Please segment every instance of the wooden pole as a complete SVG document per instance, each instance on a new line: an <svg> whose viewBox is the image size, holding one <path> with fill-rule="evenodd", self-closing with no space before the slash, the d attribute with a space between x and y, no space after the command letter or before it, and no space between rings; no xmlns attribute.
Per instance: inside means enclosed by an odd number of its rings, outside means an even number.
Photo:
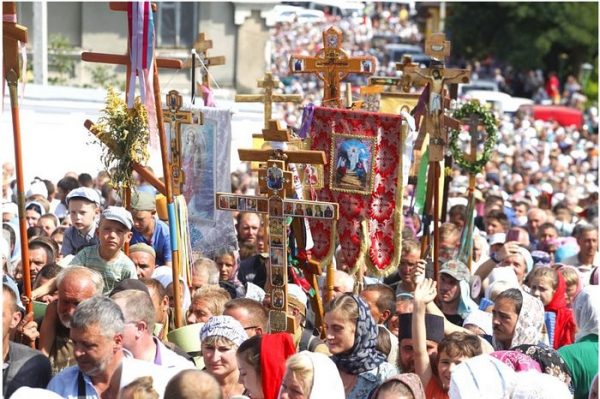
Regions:
<svg viewBox="0 0 600 399"><path fill-rule="evenodd" d="M17 182L17 193L19 216L19 229L21 245L21 261L23 272L23 278L24 294L29 300L26 306L27 313L33 312L33 303L31 297L31 289L32 291L27 231L27 224L25 216L25 193L23 173L23 167L21 139L20 124L18 100L18 74L12 69L7 72L6 79L9 89L11 108L11 113L13 129L16 174Z"/></svg>
<svg viewBox="0 0 600 399"><path fill-rule="evenodd" d="M163 112L161 104L160 84L158 74L158 67L156 61L153 65L153 79L155 103L161 153L167 203L167 208L169 221L172 256L172 265L175 325L177 329L183 326L183 319L182 304L180 298L180 291L182 288L179 284L179 273L180 267L179 263L178 232L172 185L171 170L169 166L167 149L169 148L164 127Z"/></svg>

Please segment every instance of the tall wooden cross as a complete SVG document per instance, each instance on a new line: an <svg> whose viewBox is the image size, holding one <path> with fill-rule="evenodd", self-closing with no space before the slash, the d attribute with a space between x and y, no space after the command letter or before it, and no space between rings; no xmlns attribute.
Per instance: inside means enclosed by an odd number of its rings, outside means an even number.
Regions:
<svg viewBox="0 0 600 399"><path fill-rule="evenodd" d="M314 56L293 55L289 61L289 71L292 73L307 73L316 74L319 79L323 81L324 85L324 92L322 102L324 106L332 106L340 108L344 107L340 89L341 83L346 76L351 73L356 74L371 75L375 72L377 63L376 58L372 56L359 56L351 57L341 48L343 36L341 29L337 27L333 26L323 32L323 48Z"/></svg>
<svg viewBox="0 0 600 399"><path fill-rule="evenodd" d="M206 39L205 32L200 32L192 47L201 64L202 85L210 89L210 84L209 67L224 65L226 61L225 56L219 56L209 57L208 50L213 49L213 41ZM189 61L184 64L184 68L191 68L195 64L191 61ZM196 81L191 83L195 85Z"/></svg>
<svg viewBox="0 0 600 399"><path fill-rule="evenodd" d="M172 232L176 232L175 208L173 192L173 183L171 177L171 170L169 166L167 151L168 145L164 125L160 94L160 82L158 76L158 68L163 67L181 69L183 64L180 60L155 58L153 64L153 71L151 71L153 82L155 108L157 121L163 170L165 195L167 200L167 208L169 216L169 223L172 227ZM131 73L133 73L129 54L122 55L106 54L86 52L81 55L82 60L86 61L122 65L126 65L127 69L127 88L129 88L129 84ZM183 326L183 315L180 298L180 284L173 284L175 325L178 328ZM172 234L171 238L172 258L172 273L175 280L180 274L179 242L176 236ZM128 11L129 3L123 2L109 2L110 9L114 11ZM156 4L151 4L152 11L156 11ZM128 51L131 46L128 38Z"/></svg>
<svg viewBox="0 0 600 399"><path fill-rule="evenodd" d="M443 33L435 33L426 39L425 46L425 53L433 58L430 68L420 68L415 64L403 66L404 75L416 84L429 84L429 98L426 107L427 112L424 119L423 128L430 136L430 162L438 162L442 160L447 139L446 131L448 118L444 118L444 111L445 107L443 98L445 85L452 83L465 83L469 82L470 71L466 69L445 68L444 63L445 58L450 55L450 42L446 41Z"/></svg>
<svg viewBox="0 0 600 399"><path fill-rule="evenodd" d="M295 94L274 94L273 90L280 87L280 82L278 78L273 76L272 72L266 72L262 80L257 81L257 87L264 89L264 93L256 95L248 94L235 95L235 102L260 102L264 104L264 128L268 129L270 120L272 119L272 103L284 102L299 103L302 101L302 96Z"/></svg>
<svg viewBox="0 0 600 399"><path fill-rule="evenodd" d="M287 313L287 266L287 242L290 217L294 218L291 225L294 230L307 218L331 220L337 220L339 211L336 203L290 199L286 197L292 192L292 173L287 170L286 163L325 163L323 151L291 151L283 149L246 150L240 149L239 156L241 161L257 161L264 162L264 167L259 170L259 185L261 196L249 196L221 193L216 194L217 209L244 212L253 212L266 215L268 220L266 233L270 257L267 285L271 295L270 325L271 331L283 331L294 332L294 323ZM322 273L317 262L307 262L303 268L307 279L316 292L311 301L318 319L315 324L321 326L322 308L316 282L316 276ZM277 142L287 142L290 138L288 131L280 128L278 122L272 120L268 129L263 129L263 137L266 141ZM302 234L295 234L297 239Z"/></svg>
<svg viewBox="0 0 600 399"><path fill-rule="evenodd" d="M19 225L19 232L21 243L26 243L28 239L27 234L27 224L25 216L25 188L24 184L20 121L18 98L18 80L20 75L19 54L19 42L26 43L28 39L27 28L17 24L16 4L12 2L5 2L2 4L3 14L3 59L4 69L2 75L4 88L4 79L6 80L9 90L14 143L15 163L17 182L17 194ZM21 254L23 277L24 294L29 300L27 304L27 313L32 312L32 289L31 274L28 245L21 245Z"/></svg>
<svg viewBox="0 0 600 399"><path fill-rule="evenodd" d="M182 195L183 186L186 182L185 171L184 173L181 160L182 148L181 131L182 125L195 123L203 124L203 115L199 111L199 117L195 119L192 111L185 111L181 109L183 102L182 97L177 90L170 90L166 96L166 107L164 110L165 121L170 125L170 143L171 155L169 161L171 169L171 173L173 182L173 190L175 195Z"/></svg>

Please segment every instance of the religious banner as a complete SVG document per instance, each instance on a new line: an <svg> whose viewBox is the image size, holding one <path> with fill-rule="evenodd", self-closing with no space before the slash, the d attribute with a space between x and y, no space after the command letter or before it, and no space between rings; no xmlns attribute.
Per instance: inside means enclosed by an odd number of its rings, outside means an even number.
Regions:
<svg viewBox="0 0 600 399"><path fill-rule="evenodd" d="M311 141L311 149L324 151L328 162L324 167L324 188L315 191L320 201L338 202L340 212L337 230L337 237L344 260L355 272L363 261L377 275L386 275L394 271L400 259L401 245L403 184L402 183L403 145L407 130L402 116L369 112L315 107L309 134ZM309 220L314 242L312 253L315 259L324 260L331 249L331 224L318 220ZM364 220L368 230L363 236L361 224Z"/></svg>
<svg viewBox="0 0 600 399"><path fill-rule="evenodd" d="M188 211L188 219L190 227L190 240L194 252L199 252L208 257L214 256L219 249L237 249L237 238L231 214L216 209L214 200L216 191L231 191L230 170L231 112L227 109L197 106L193 105L191 110L188 104L181 109L191 111L195 115L202 114L202 125L196 116L188 123L180 123L180 139L181 145L179 154L183 179L182 193L186 200ZM173 137L174 129L167 129Z"/></svg>

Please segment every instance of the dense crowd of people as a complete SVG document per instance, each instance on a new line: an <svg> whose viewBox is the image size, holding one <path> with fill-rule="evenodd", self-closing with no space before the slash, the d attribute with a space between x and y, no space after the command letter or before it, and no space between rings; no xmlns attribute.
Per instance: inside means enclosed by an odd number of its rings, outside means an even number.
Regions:
<svg viewBox="0 0 600 399"><path fill-rule="evenodd" d="M401 260L387 277L368 270L359 282L339 248L335 256L333 297L324 304L324 315L317 315L312 304L316 292L294 275L287 284L288 332L271 332L269 259L264 219L258 214L246 211L233 214L239 251L222 250L212 259L195 252L189 279L173 278L170 231L162 197L139 176L127 211L104 170L96 175L68 172L57 183L40 177L29 183L25 195L26 241L21 240L14 165L3 164L1 254L3 274L3 398L265 398L359 399L522 398L598 398L598 327L600 307L598 231L598 145L597 117L579 128L519 115L499 115L498 144L484 170L476 176L474 216L467 213L468 176L455 165L452 169L446 202L447 214L439 227L439 273L434 277L431 259L420 259L424 219L414 211L415 186L405 187ZM286 77L289 55L299 50L312 55L321 47L323 29L334 23L342 29L351 52L382 56L372 42L374 36L399 36L409 43L423 39L405 8L394 3L387 7L369 5L362 16L329 18L321 24L279 23L273 30L271 59L275 74ZM535 71L522 79L522 85L476 63L472 69L477 78L489 74L508 90L518 90L573 106L580 106L580 88L573 76L566 81L562 91ZM287 91L301 93L306 102L319 102L319 91L314 77L283 78ZM232 173L232 193L255 193L257 181L245 167ZM468 240L474 248L467 263L458 260L459 251ZM30 276L33 313L28 311L24 273ZM184 327L176 328L174 304L182 304ZM29 249L29 270L23 270L21 247ZM327 289L324 275L319 277L319 293L324 300ZM463 228L473 222L473 237L463 237ZM384 64L378 73L395 74L393 65ZM291 108L285 117L291 126L298 125Z"/></svg>

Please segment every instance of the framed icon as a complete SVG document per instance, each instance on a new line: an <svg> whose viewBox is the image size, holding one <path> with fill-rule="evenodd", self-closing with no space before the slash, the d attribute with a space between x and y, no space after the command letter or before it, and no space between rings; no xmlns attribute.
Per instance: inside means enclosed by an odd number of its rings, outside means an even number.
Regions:
<svg viewBox="0 0 600 399"><path fill-rule="evenodd" d="M374 137L334 134L332 140L330 176L330 186L332 190L344 192L364 194L368 195L372 192L374 164L372 162L375 157L376 138Z"/></svg>

